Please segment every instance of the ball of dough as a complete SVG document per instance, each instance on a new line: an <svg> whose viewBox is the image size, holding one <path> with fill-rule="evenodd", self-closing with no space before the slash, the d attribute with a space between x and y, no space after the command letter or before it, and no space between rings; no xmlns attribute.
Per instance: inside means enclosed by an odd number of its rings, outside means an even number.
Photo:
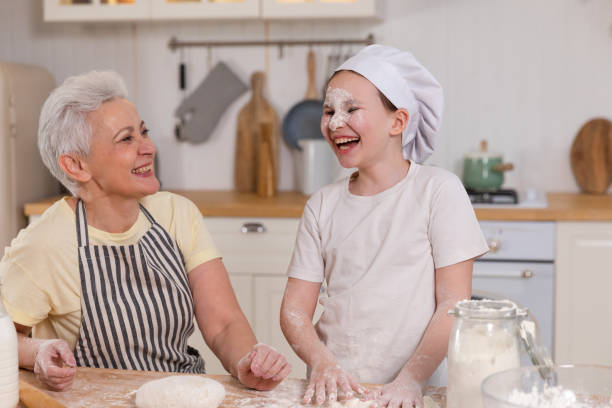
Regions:
<svg viewBox="0 0 612 408"><path fill-rule="evenodd" d="M182 407L201 408L217 408L225 397L225 390L222 384L209 378L198 376L180 375L182 376L171 376L145 383L138 389L136 394L135 403L138 408L178 408Z"/></svg>

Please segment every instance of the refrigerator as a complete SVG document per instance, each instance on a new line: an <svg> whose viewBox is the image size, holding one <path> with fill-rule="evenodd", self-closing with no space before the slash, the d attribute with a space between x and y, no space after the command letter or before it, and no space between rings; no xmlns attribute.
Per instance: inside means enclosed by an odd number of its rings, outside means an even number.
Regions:
<svg viewBox="0 0 612 408"><path fill-rule="evenodd" d="M43 163L37 147L37 134L39 117L42 105L55 86L55 79L44 67L5 62L0 62L0 258L4 253L4 249L27 223L23 204L59 194L59 183L50 173Z"/></svg>

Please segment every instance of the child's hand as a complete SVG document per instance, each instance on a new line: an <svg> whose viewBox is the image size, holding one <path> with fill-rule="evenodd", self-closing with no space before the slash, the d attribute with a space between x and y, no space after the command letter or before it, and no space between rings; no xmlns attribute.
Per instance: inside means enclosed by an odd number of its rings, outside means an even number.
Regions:
<svg viewBox="0 0 612 408"><path fill-rule="evenodd" d="M395 408L404 407L411 407L422 408L423 406L422 392L421 387L416 381L403 379L403 380L396 379L392 382L384 385L376 389L369 394L368 395L369 398L375 399L375 407L382 407Z"/></svg>
<svg viewBox="0 0 612 408"><path fill-rule="evenodd" d="M325 402L326 398L331 402L337 401L338 391L347 399L353 398L354 393L363 394L367 391L357 383L352 377L339 366L335 360L324 360L313 365L309 383L306 390L303 400L304 405L310 403L314 395L314 401L317 405L321 405Z"/></svg>

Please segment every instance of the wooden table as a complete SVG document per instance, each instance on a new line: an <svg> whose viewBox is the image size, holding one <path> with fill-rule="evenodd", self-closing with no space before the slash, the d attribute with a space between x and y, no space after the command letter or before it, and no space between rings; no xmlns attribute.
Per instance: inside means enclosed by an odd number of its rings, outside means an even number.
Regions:
<svg viewBox="0 0 612 408"><path fill-rule="evenodd" d="M76 378L71 389L64 392L55 392L44 389L44 392L67 407L134 407L135 392L144 383L176 373L150 372L92 368L77 368ZM306 386L305 380L297 379L286 379L274 391L262 392L246 389L230 376L226 375L206 375L222 383L226 390L226 397L220 408L256 408L273 407L280 408L303 407L299 403ZM20 380L43 390L44 388L31 371L20 370ZM431 395L434 400L439 403L441 408L445 407L445 389L427 388L426 394Z"/></svg>

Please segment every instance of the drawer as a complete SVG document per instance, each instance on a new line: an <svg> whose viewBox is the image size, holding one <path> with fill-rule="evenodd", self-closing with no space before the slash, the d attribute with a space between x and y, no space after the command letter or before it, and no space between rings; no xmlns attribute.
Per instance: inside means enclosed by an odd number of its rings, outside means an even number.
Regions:
<svg viewBox="0 0 612 408"><path fill-rule="evenodd" d="M227 217L205 217L205 223L223 257L224 262L230 274L260 274L285 275L293 250L299 223L299 218L249 218Z"/></svg>
<svg viewBox="0 0 612 408"><path fill-rule="evenodd" d="M481 221L480 225L484 235L490 248L490 252L485 255L481 260L511 260L515 261L528 260L553 262L555 255L555 222L547 222L488 221Z"/></svg>

